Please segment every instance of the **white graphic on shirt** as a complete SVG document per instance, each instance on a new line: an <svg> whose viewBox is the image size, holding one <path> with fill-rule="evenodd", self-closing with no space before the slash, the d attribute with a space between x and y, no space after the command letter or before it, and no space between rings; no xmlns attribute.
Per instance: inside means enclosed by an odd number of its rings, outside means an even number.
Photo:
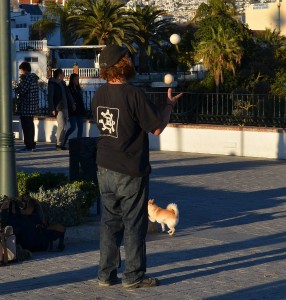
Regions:
<svg viewBox="0 0 286 300"><path fill-rule="evenodd" d="M110 112L108 108L106 112L107 113L101 112L101 115L105 118L98 121L103 124L102 130L108 130L110 134L115 131L114 127L115 123L115 121L113 121L113 114L111 113Z"/></svg>
<svg viewBox="0 0 286 300"><path fill-rule="evenodd" d="M119 111L117 108L113 108L98 106L97 109L97 121L100 132L101 135L110 136L116 138L118 138L118 127Z"/></svg>

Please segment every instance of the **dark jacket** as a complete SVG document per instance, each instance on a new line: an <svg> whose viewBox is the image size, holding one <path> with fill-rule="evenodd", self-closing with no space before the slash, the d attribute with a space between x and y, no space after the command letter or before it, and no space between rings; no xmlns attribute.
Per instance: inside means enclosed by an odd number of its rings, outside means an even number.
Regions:
<svg viewBox="0 0 286 300"><path fill-rule="evenodd" d="M74 107L69 106L69 115L78 116L84 117L86 113L84 104L83 99L82 91L81 90L74 87L70 87L70 85L68 88L71 95L74 101L75 107L75 109L72 108Z"/></svg>
<svg viewBox="0 0 286 300"><path fill-rule="evenodd" d="M17 96L16 107L17 105L17 112L22 116L33 116L37 114L38 113L39 103L39 90L38 81L39 77L35 74L33 73L29 73L27 74L22 74L18 83L16 84L15 89Z"/></svg>
<svg viewBox="0 0 286 300"><path fill-rule="evenodd" d="M60 84L55 78L50 78L48 82L48 99L49 107L50 111L59 111L63 109L68 109L68 106L73 106L74 102L66 85L64 81L63 80ZM66 94L67 104L66 106L63 100L64 99L63 94L63 90L61 86L61 83L64 87L65 92Z"/></svg>

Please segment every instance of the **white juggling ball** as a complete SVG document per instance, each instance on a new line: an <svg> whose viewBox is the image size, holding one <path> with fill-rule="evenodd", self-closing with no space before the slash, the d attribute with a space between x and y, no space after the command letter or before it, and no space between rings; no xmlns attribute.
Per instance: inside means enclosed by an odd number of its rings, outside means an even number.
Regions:
<svg viewBox="0 0 286 300"><path fill-rule="evenodd" d="M181 40L181 39L180 35L176 34L172 34L170 37L170 42L175 45L179 44Z"/></svg>
<svg viewBox="0 0 286 300"><path fill-rule="evenodd" d="M164 77L164 83L168 85L172 83L174 80L174 79L173 75L169 74L166 74Z"/></svg>

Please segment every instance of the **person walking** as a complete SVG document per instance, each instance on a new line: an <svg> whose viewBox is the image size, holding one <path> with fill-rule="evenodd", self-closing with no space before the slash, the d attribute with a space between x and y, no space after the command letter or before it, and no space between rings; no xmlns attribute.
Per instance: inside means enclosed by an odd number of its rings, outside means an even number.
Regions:
<svg viewBox="0 0 286 300"><path fill-rule="evenodd" d="M69 119L70 127L67 131L65 135L65 139L63 145L64 147L69 137L75 130L77 126L77 138L81 138L83 133L83 122L85 114L85 109L83 99L82 90L79 83L79 75L73 72L70 76L69 82L68 89L73 99L75 108L70 106L68 107Z"/></svg>
<svg viewBox="0 0 286 300"><path fill-rule="evenodd" d="M146 276L146 245L145 241L148 224L148 213L147 209L149 194L149 176L151 169L149 158L149 147L148 132L157 135L161 134L169 121L172 109L183 93L172 97L172 89L168 89L168 95L166 106L161 111L151 102L140 88L126 82L136 74L135 69L126 49L116 45L107 45L103 50L99 58L100 76L107 82L96 90L92 103L92 112L100 133L100 137L97 146L97 171L99 186L102 198L102 211L100 235L100 256L98 280L100 286L109 286L118 283L117 269L121 266L120 247L123 240L126 255L124 271L122 275L122 286L126 288L153 287L160 284L159 279Z"/></svg>
<svg viewBox="0 0 286 300"><path fill-rule="evenodd" d="M56 150L68 150L64 145L65 134L68 120L68 106L74 107L74 103L72 98L70 95L64 80L64 73L62 69L59 68L54 71L53 78L50 78L48 82L48 101L50 109L52 115L56 117L57 122L56 143Z"/></svg>
<svg viewBox="0 0 286 300"><path fill-rule="evenodd" d="M35 135L34 116L38 113L39 103L39 88L38 83L39 77L35 73L31 73L31 67L30 63L26 62L22 62L19 66L20 74L18 83L15 81L12 82L14 88L17 95L16 105L17 109L17 113L20 115L20 119L24 137L24 141L25 147L20 151L35 151L36 148Z"/></svg>

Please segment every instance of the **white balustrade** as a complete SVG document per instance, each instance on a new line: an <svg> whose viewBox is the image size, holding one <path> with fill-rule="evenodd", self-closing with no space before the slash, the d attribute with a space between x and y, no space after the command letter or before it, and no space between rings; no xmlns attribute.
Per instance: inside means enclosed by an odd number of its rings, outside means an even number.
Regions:
<svg viewBox="0 0 286 300"><path fill-rule="evenodd" d="M36 41L16 41L20 44L19 45L18 49L21 51L27 51L31 50L42 51L43 49L43 41L39 40L34 40Z"/></svg>
<svg viewBox="0 0 286 300"><path fill-rule="evenodd" d="M79 68L79 77L82 78L92 78L99 77L99 71L98 69L90 68ZM66 78L69 78L72 73L74 73L74 69L72 68L62 68L63 71ZM56 69L52 69L53 73Z"/></svg>
<svg viewBox="0 0 286 300"><path fill-rule="evenodd" d="M99 77L99 70L94 68L79 68L79 76L81 77L90 78Z"/></svg>

